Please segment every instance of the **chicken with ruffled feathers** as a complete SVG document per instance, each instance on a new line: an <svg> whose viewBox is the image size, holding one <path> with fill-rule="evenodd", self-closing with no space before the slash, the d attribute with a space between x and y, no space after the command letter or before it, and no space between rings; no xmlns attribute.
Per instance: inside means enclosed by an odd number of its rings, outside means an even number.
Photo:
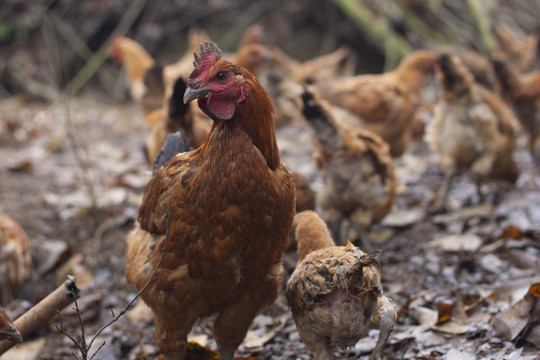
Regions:
<svg viewBox="0 0 540 360"><path fill-rule="evenodd" d="M388 298L383 295L380 274L379 253L367 254L349 242L346 246L335 246L324 222L312 211L305 211L296 215L293 224L292 235L297 243L299 262L287 283L286 295L299 335L316 360L334 360L333 352L335 348L353 346L372 329L380 329L379 337L370 358L372 360L382 360L384 347L394 326L396 315L394 307Z"/></svg>

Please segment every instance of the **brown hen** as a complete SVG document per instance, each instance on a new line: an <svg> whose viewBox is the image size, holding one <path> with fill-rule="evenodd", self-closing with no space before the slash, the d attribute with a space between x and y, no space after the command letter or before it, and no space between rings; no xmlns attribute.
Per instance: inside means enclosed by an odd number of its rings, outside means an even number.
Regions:
<svg viewBox="0 0 540 360"><path fill-rule="evenodd" d="M323 221L312 211L306 211L296 215L293 224L293 233L298 245L299 262L287 283L286 295L299 335L316 360L334 360L333 352L335 348L353 346L372 329L380 329L379 338L369 359L378 360L383 359L383 351L395 323L396 312L390 300L383 295L378 254L366 254L349 242L346 246L335 246Z"/></svg>
<svg viewBox="0 0 540 360"><path fill-rule="evenodd" d="M166 359L184 359L188 334L197 319L216 314L213 331L222 359L232 360L234 352L244 338L254 316L275 300L282 277L281 255L286 246L294 214L295 192L293 179L279 155L276 139L271 101L254 76L244 69L221 59L221 53L214 43L206 43L195 57L195 69L190 76L184 98L184 103L198 98L198 105L213 121L212 129L204 144L196 150L178 155L159 169L147 187L134 230L129 234L125 262L127 280L139 289L145 285L160 258L161 250L167 240L167 253L152 282L142 295L143 300L152 308L155 316L156 342Z"/></svg>

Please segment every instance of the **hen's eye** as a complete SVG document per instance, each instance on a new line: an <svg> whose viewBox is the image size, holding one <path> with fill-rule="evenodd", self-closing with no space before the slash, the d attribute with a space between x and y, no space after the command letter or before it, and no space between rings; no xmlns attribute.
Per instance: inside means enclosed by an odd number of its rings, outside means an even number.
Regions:
<svg viewBox="0 0 540 360"><path fill-rule="evenodd" d="M218 81L223 82L227 79L227 74L225 72L221 71L217 73L216 76L215 76Z"/></svg>

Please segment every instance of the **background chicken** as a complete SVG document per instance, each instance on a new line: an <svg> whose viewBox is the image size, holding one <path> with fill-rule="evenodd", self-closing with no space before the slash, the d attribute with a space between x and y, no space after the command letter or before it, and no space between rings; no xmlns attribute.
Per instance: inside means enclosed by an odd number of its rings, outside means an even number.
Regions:
<svg viewBox="0 0 540 360"><path fill-rule="evenodd" d="M168 103L163 105L160 109L156 110L147 116L147 119L151 119L148 123L152 126L146 142L147 158L149 163L153 163L155 157L159 154L167 136L180 130L184 133L190 146L194 149L199 147L204 143L211 128L210 120L198 107L195 103L184 104L183 99L183 95L187 87L187 82L183 77L179 77L175 82L171 96L168 99Z"/></svg>
<svg viewBox="0 0 540 360"><path fill-rule="evenodd" d="M517 124L512 112L500 98L488 90L474 83L473 76L458 57L444 54L438 58L436 74L439 85L439 100L436 106L434 118L427 128L426 135L426 141L430 144L432 149L441 156L441 161L444 171L444 182L441 188L436 209L445 206L450 185L453 178L459 169L469 169L474 177L480 200L483 200L481 189L481 181L487 178L499 178L512 182L517 179L518 169L512 157L515 144L516 129Z"/></svg>
<svg viewBox="0 0 540 360"><path fill-rule="evenodd" d="M382 137L390 146L391 156L399 156L403 154L410 139L411 131L416 112L421 103L421 91L423 87L425 75L433 71L436 58L436 54L426 50L417 50L412 52L403 59L397 68L392 71L381 74L360 75L353 77L333 81L318 85L317 89L323 98L342 110L342 116L339 120L347 121L350 126L366 128Z"/></svg>
<svg viewBox="0 0 540 360"><path fill-rule="evenodd" d="M517 72L526 72L530 71L536 57L539 38L539 34L535 32L527 36L518 33L514 30L507 27L497 27L495 30L496 48L493 55L494 58L504 61L514 68Z"/></svg>
<svg viewBox="0 0 540 360"><path fill-rule="evenodd" d="M130 94L135 101L141 105L145 116L163 105L164 92L163 71L162 67L156 65L155 61L142 45L131 39L126 37L118 37L112 40L110 54L112 59L118 62L121 62L127 74Z"/></svg>
<svg viewBox="0 0 540 360"><path fill-rule="evenodd" d="M306 211L295 215L292 231L297 242L299 261L287 284L286 295L299 335L316 360L334 360L333 348L353 346L372 329L380 329L379 337L370 359L382 359L384 347L393 328L396 317L396 312L391 302L382 292L378 254L366 254L349 242L346 246L335 246L323 221L312 211Z"/></svg>
<svg viewBox="0 0 540 360"><path fill-rule="evenodd" d="M8 339L14 343L22 343L23 341L22 335L20 333L13 323L10 317L4 308L0 306L0 340Z"/></svg>
<svg viewBox="0 0 540 360"><path fill-rule="evenodd" d="M387 144L376 135L366 130L345 128L338 127L327 105L315 94L313 89L307 88L302 97L304 107L303 112L306 119L314 131L318 151L317 160L324 183L324 187L317 193L317 200L322 216L329 225L338 244L341 240L341 226L344 219L348 219L356 232L366 247L370 246L366 230L371 225L380 221L392 208L395 192L393 165Z"/></svg>
<svg viewBox="0 0 540 360"><path fill-rule="evenodd" d="M30 243L28 237L20 225L12 218L4 214L0 214L0 304L5 305L13 299L13 293L30 274L31 263L30 248Z"/></svg>
<svg viewBox="0 0 540 360"><path fill-rule="evenodd" d="M533 157L537 163L540 163L540 72L536 71L523 74L518 73L515 69L501 61L495 61L494 64L495 71L501 84L501 95L513 108L517 118L527 133L529 141L529 148Z"/></svg>
<svg viewBox="0 0 540 360"><path fill-rule="evenodd" d="M295 191L292 177L280 159L275 136L271 101L253 75L242 68L221 59L221 51L212 43L206 43L195 63L184 98L186 102L197 98L200 108L214 120L213 128L204 145L196 150L179 155L164 165L148 184L135 228L129 235L125 262L127 279L139 289L144 286L157 263L168 233L167 253L152 283L142 295L143 300L152 308L155 316L156 342L166 359L183 359L186 349L187 335L197 318L217 313L213 331L222 359L232 360L234 352L242 341L254 316L274 301L282 278L281 255L286 245L294 214Z"/></svg>

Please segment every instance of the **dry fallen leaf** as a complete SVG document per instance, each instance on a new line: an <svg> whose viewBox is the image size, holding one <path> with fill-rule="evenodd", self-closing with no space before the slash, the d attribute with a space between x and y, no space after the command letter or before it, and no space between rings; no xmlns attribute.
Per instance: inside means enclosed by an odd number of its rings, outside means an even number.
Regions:
<svg viewBox="0 0 540 360"><path fill-rule="evenodd" d="M288 316L287 312L278 317L273 319L273 323L271 329L263 328L255 330L249 330L244 340L244 346L247 348L254 348L262 346L274 337L276 333L284 327L287 321ZM263 316L262 314L257 317Z"/></svg>
<svg viewBox="0 0 540 360"><path fill-rule="evenodd" d="M415 208L406 210L402 209L400 210L395 210L388 214L382 221L382 226L397 227L404 227L412 225L422 220L425 216L425 211L421 208Z"/></svg>
<svg viewBox="0 0 540 360"><path fill-rule="evenodd" d="M530 286L529 290L522 299L517 302L504 311L493 317L491 323L493 326L497 335L507 340L513 340L517 338L527 326L538 326L538 322L540 319L540 283L537 283Z"/></svg>
<svg viewBox="0 0 540 360"><path fill-rule="evenodd" d="M432 241L429 244L430 247L435 247L447 251L455 252L464 251L474 252L481 246L482 240L477 235L473 234L463 234L461 235L450 235L439 238Z"/></svg>

